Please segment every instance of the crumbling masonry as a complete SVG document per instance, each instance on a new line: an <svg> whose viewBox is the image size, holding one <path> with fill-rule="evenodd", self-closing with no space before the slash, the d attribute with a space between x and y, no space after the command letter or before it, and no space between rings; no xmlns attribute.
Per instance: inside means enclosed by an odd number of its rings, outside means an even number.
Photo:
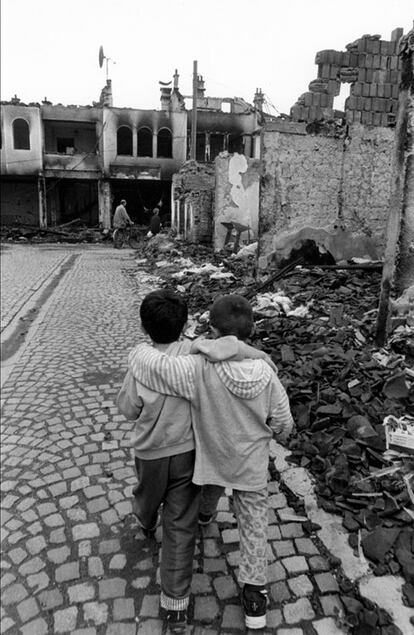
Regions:
<svg viewBox="0 0 414 635"><path fill-rule="evenodd" d="M397 28L392 32L391 41L381 40L381 35L366 35L346 46L346 51L324 50L316 54L315 62L318 66L318 78L309 83L309 91L303 94L292 108L290 113L293 121L303 121L328 120L335 119L334 98L339 95L342 83L351 83L350 94L345 105L345 117L347 124L360 123L368 125L381 126L394 125L398 106L398 90L401 66L398 54L398 42L403 33L403 29Z"/></svg>
<svg viewBox="0 0 414 635"><path fill-rule="evenodd" d="M327 50L317 53L318 77L292 108L290 118L282 117L266 125L262 133L263 178L261 184L259 218L259 267L266 268L271 257L277 260L287 256L287 252L310 233L315 241L328 250L335 244L340 246L333 255L336 260L347 259L353 255L375 257L382 257L386 240L386 228L391 196L391 168L401 73L399 43L404 29L398 28L393 31L390 42L381 40L379 35L365 35L347 46L345 52ZM350 83L350 97L345 101L345 112L334 109L334 101L343 82Z"/></svg>

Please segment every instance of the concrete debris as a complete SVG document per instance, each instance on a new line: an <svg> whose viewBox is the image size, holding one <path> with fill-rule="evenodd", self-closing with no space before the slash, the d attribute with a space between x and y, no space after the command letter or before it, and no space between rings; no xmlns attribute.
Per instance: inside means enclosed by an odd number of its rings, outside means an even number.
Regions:
<svg viewBox="0 0 414 635"><path fill-rule="evenodd" d="M256 242L251 243L251 244L243 246L236 254L232 254L232 258L239 260L251 257L256 255L258 247L258 243Z"/></svg>

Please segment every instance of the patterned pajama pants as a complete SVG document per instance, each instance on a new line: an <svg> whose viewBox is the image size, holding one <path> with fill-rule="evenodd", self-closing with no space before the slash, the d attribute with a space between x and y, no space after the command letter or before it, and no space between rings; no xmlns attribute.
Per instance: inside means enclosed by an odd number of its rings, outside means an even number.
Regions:
<svg viewBox="0 0 414 635"><path fill-rule="evenodd" d="M239 532L240 544L240 564L238 577L240 585L249 584L264 586L267 581L267 563L268 511L268 493L267 487L261 490L252 492L237 490L233 490L233 498ZM206 513L214 513L219 499L225 489L217 486L204 486L202 490L201 512Z"/></svg>

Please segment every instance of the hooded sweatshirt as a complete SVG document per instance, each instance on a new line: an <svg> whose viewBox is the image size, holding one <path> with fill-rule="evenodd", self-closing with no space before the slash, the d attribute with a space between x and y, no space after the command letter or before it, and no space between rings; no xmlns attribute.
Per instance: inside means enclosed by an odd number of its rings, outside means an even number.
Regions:
<svg viewBox="0 0 414 635"><path fill-rule="evenodd" d="M188 400L184 399L177 392L175 396L159 390L141 382L133 376L129 369L117 398L118 409L127 419L134 420L135 424L131 437L131 443L136 456L141 459L150 460L176 455L190 451L195 448L190 404ZM168 357L189 354L193 342L187 339L183 339L178 341L171 343L163 354ZM220 346L218 355L223 359L231 359L237 355L239 347L236 339L232 338ZM150 350L158 350L151 347Z"/></svg>
<svg viewBox="0 0 414 635"><path fill-rule="evenodd" d="M215 340L205 340L198 343L196 348L202 355L170 357L154 349L147 344L140 344L129 355L129 367L135 379L157 391L187 398L191 403L196 452L196 457L193 481L198 485L211 484L246 491L256 491L266 487L270 440L274 434L286 435L292 430L293 422L286 393L278 377L263 359L244 359L240 361L223 361L221 351L222 346L228 347L232 341L240 353L245 345L234 337L228 336Z"/></svg>

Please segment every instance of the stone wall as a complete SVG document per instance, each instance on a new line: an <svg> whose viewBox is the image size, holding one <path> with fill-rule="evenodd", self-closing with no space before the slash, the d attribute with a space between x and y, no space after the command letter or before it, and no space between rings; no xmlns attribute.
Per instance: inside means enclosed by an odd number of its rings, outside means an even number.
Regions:
<svg viewBox="0 0 414 635"><path fill-rule="evenodd" d="M218 250L222 248L227 234L227 229L222 223L235 223L247 228L241 235L241 243L256 240L258 233L259 203L259 189L261 169L261 161L254 159L247 159L245 155L236 153L232 154L222 153L215 159L216 177L214 227L214 248Z"/></svg>
<svg viewBox="0 0 414 635"><path fill-rule="evenodd" d="M260 240L259 251L262 256L272 252L276 238L282 232L297 232L305 227L320 228L334 232L338 226L373 238L373 242L381 249L384 245L390 193L390 166L394 133L391 128L379 127L368 127L357 124L346 126L321 125L316 128L300 123L281 121L267 125L262 134L263 175L260 196L259 228Z"/></svg>
<svg viewBox="0 0 414 635"><path fill-rule="evenodd" d="M345 145L343 153L343 177L340 195L342 199L342 207L341 220L349 230L362 232L373 237L375 242L383 248L385 244L385 236L391 191L391 162L395 132L393 128L375 127L368 127L360 125L354 125L349 128L349 142Z"/></svg>

